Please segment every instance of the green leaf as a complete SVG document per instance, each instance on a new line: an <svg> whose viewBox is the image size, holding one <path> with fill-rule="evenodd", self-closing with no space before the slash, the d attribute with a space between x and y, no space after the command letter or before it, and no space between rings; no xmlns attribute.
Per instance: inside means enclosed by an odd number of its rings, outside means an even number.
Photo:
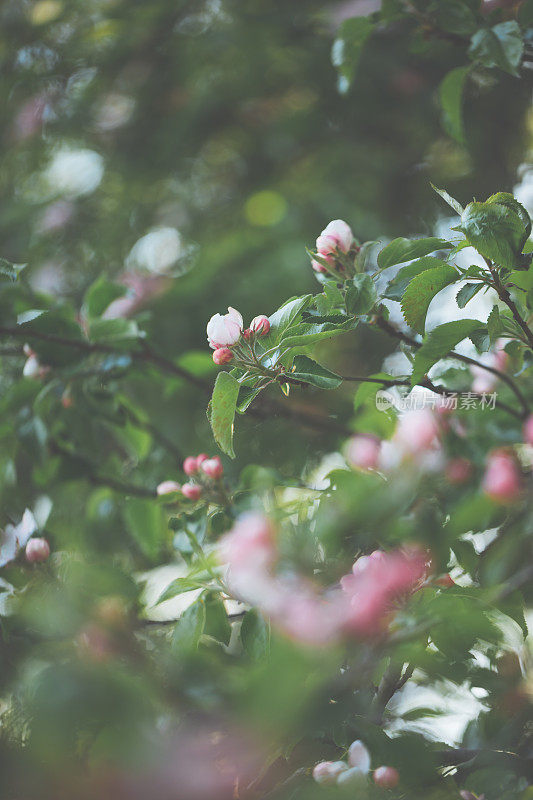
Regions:
<svg viewBox="0 0 533 800"><path fill-rule="evenodd" d="M497 203L507 207L517 214L524 226L524 238L520 248L522 252L531 233L532 227L531 217L526 209L511 193L505 192L499 192L490 196L487 201L489 203Z"/></svg>
<svg viewBox="0 0 533 800"><path fill-rule="evenodd" d="M179 595L192 590L205 587L205 581L192 577L184 577L173 580L165 589L158 598L157 603L158 604L162 603Z"/></svg>
<svg viewBox="0 0 533 800"><path fill-rule="evenodd" d="M254 610L250 610L244 616L241 626L241 640L244 650L248 657L255 661L263 661L268 657L270 650L270 625Z"/></svg>
<svg viewBox="0 0 533 800"><path fill-rule="evenodd" d="M434 191L442 197L445 201L458 215L462 215L464 209L459 202L455 199L445 190L437 187L433 184L431 184Z"/></svg>
<svg viewBox="0 0 533 800"><path fill-rule="evenodd" d="M445 287L457 280L458 274L453 267L447 265L422 272L411 280L402 298L401 306L404 317L408 325L419 333L424 333L427 311L434 296Z"/></svg>
<svg viewBox="0 0 533 800"><path fill-rule="evenodd" d="M297 355L294 360L292 376L297 379L323 389L336 389L342 382L342 378L335 373L327 369L311 359L304 355Z"/></svg>
<svg viewBox="0 0 533 800"><path fill-rule="evenodd" d="M172 650L186 654L198 648L199 641L204 629L206 618L206 608L202 597L186 609L176 624L173 635L172 644Z"/></svg>
<svg viewBox="0 0 533 800"><path fill-rule="evenodd" d="M224 644L228 645L231 637L231 626L223 601L218 593L209 593L205 600L205 624L203 634L207 635Z"/></svg>
<svg viewBox="0 0 533 800"><path fill-rule="evenodd" d="M514 210L507 205L492 201L485 202L473 202L468 205L463 213L461 220L461 228L468 240L478 251L483 256L499 265L512 269L515 265L520 254L525 240L526 228L522 220Z"/></svg>
<svg viewBox="0 0 533 800"><path fill-rule="evenodd" d="M291 328L287 333L287 336L280 341L280 346L286 347L307 346L312 345L318 342L341 334L356 328L358 323L357 319L350 319L345 323L341 325L337 323L325 323L313 324L304 322Z"/></svg>
<svg viewBox="0 0 533 800"><path fill-rule="evenodd" d="M304 296L293 298L288 301L269 317L270 325L270 331L268 336L263 341L265 349L269 349L279 341L285 332L295 321L302 311L308 307L313 299L313 295L309 294Z"/></svg>
<svg viewBox="0 0 533 800"><path fill-rule="evenodd" d="M74 347L63 346L53 339L56 337L77 342L82 342L82 335L80 327L71 308L61 307L53 310L30 310L18 316L18 324L24 327L26 340L37 354L42 364L53 366L64 366L74 363L80 363L80 350ZM32 337L32 333L53 337L51 341L44 340Z"/></svg>
<svg viewBox="0 0 533 800"><path fill-rule="evenodd" d="M371 277L367 274L356 274L353 279L353 283L348 288L346 294L346 309L349 314L358 315L363 315L369 312L374 305L377 299L377 292Z"/></svg>
<svg viewBox="0 0 533 800"><path fill-rule="evenodd" d="M83 302L83 307L86 315L93 318L101 316L107 307L116 299L124 295L127 291L126 286L114 283L102 274L86 291Z"/></svg>
<svg viewBox="0 0 533 800"><path fill-rule="evenodd" d="M233 446L234 419L240 386L237 380L227 372L220 372L217 377L207 412L208 417L215 440L223 452L233 458L235 457Z"/></svg>
<svg viewBox="0 0 533 800"><path fill-rule="evenodd" d="M360 16L345 20L340 27L338 36L334 42L332 49L332 62L339 72L341 77L340 86L341 90L348 89L355 75L363 47L375 27L368 17Z"/></svg>
<svg viewBox="0 0 533 800"><path fill-rule="evenodd" d="M456 296L456 301L459 308L463 309L468 303L483 287L483 283L467 283L459 290Z"/></svg>
<svg viewBox="0 0 533 800"><path fill-rule="evenodd" d="M515 76L519 75L518 68L522 59L524 44L522 34L518 23L514 20L496 24L492 29L484 28L477 31L472 37L469 52L471 58L490 68L497 67Z"/></svg>
<svg viewBox="0 0 533 800"><path fill-rule="evenodd" d="M438 27L445 31L459 35L468 35L473 33L476 29L478 25L476 16L471 8L462 0L439 0L436 4L436 19Z"/></svg>
<svg viewBox="0 0 533 800"><path fill-rule="evenodd" d="M122 318L107 319L97 318L90 323L89 330L89 337L92 342L116 344L131 342L137 340L141 335L137 323L133 320Z"/></svg>
<svg viewBox="0 0 533 800"><path fill-rule="evenodd" d="M0 279L6 279L11 282L16 282L22 270L28 265L24 264L14 264L3 258L0 258Z"/></svg>
<svg viewBox="0 0 533 800"><path fill-rule="evenodd" d="M499 309L497 305L494 305L487 319L487 327L491 346L498 339L503 330L503 326L500 317Z"/></svg>
<svg viewBox="0 0 533 800"><path fill-rule="evenodd" d="M134 497L125 498L123 505L123 514L127 529L138 545L143 554L153 561L157 558L166 537L167 528L164 510L157 504L152 501Z"/></svg>
<svg viewBox="0 0 533 800"><path fill-rule="evenodd" d="M436 237L432 237L417 239L410 239L399 237L390 242L378 255L378 265L382 269L421 257L442 249L450 249L454 246L445 240Z"/></svg>
<svg viewBox="0 0 533 800"><path fill-rule="evenodd" d="M443 114L443 124L445 129L450 136L461 144L465 144L465 138L463 124L463 99L465 82L471 67L459 67L450 71L444 78L439 87L439 94L440 102Z"/></svg>
<svg viewBox="0 0 533 800"><path fill-rule="evenodd" d="M525 0L520 6L518 10L518 21L523 28L528 28L533 27L533 0Z"/></svg>
<svg viewBox="0 0 533 800"><path fill-rule="evenodd" d="M425 338L415 357L411 379L412 385L416 385L436 362L442 358L462 340L485 328L483 324L477 320L463 319L442 324L431 331Z"/></svg>
<svg viewBox="0 0 533 800"><path fill-rule="evenodd" d="M414 277L427 270L434 269L438 267L448 267L449 265L444 261L432 256L426 256L410 263L399 269L395 276L389 283L383 296L388 299L400 301L407 287Z"/></svg>

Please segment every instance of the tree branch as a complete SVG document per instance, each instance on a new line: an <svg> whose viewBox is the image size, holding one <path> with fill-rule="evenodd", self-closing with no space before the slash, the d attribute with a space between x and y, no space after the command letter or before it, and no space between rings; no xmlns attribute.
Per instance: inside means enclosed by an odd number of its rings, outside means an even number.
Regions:
<svg viewBox="0 0 533 800"><path fill-rule="evenodd" d="M508 385L519 401L522 408L521 419L525 419L529 412L529 404L519 388L513 379L508 374L472 358L450 350L445 356L466 364L480 368L494 375L500 380ZM420 348L422 344L393 326L393 325L381 317L377 317L377 325L390 336L403 342L416 349ZM517 416L517 412L513 410L514 415ZM505 407L500 402L500 407Z"/></svg>

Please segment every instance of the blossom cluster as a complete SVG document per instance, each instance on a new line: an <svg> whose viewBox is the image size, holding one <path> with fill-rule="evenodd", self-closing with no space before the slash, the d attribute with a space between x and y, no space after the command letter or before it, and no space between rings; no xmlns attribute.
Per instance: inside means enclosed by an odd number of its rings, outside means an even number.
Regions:
<svg viewBox="0 0 533 800"><path fill-rule="evenodd" d="M319 784L327 786L335 785L364 790L370 772L371 762L370 753L360 740L356 740L349 746L347 754L347 761L342 760L336 761L324 761L317 763L313 770L313 778ZM396 787L400 778L398 771L394 767L386 766L380 766L374 771L373 778L375 784L382 788L391 789Z"/></svg>
<svg viewBox="0 0 533 800"><path fill-rule="evenodd" d="M188 500L197 501L206 493L217 487L224 474L224 469L219 455L211 457L203 453L196 456L188 456L183 463L183 470L189 481L181 484L173 480L167 480L160 483L157 487L157 495L164 496L180 493Z"/></svg>
<svg viewBox="0 0 533 800"><path fill-rule="evenodd" d="M442 437L451 429L460 438L465 438L466 433L459 421L455 420L445 405L438 406L433 410L427 408L409 411L400 416L394 434L390 440L382 440L371 434L357 434L348 441L345 452L348 463L355 468L366 470L377 470L385 473L409 463L424 469L441 470L450 484L459 485L469 482L474 474L474 466L467 458L457 457L445 459ZM522 470L515 451L510 446L494 449L488 454L481 486L486 496L498 503L513 503L522 496L524 488ZM533 414L524 425L524 443L533 445Z"/></svg>
<svg viewBox="0 0 533 800"><path fill-rule="evenodd" d="M355 561L350 575L345 575L337 585L323 589L301 575L284 572L277 568L279 557L275 529L269 520L260 514L252 513L241 517L230 532L221 539L218 550L219 560L227 565L226 582L231 592L240 599L258 608L284 633L295 640L308 645L322 645L332 643L351 635L370 637L383 633L394 611L395 605L423 582L427 569L427 556L417 549L390 552L376 551Z"/></svg>
<svg viewBox="0 0 533 800"><path fill-rule="evenodd" d="M270 322L267 316L263 315L256 316L251 322L249 327L245 329L242 315L235 309L229 306L227 314L223 315L218 313L212 316L207 325L207 335L209 346L214 350L213 361L218 365L229 363L236 355L243 357L247 354L253 354L253 343L256 337L267 336L270 330Z"/></svg>

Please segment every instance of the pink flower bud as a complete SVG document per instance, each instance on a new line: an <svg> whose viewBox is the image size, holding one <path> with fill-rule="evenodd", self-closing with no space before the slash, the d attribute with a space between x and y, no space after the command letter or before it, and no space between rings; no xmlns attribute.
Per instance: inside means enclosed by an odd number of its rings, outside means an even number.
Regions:
<svg viewBox="0 0 533 800"><path fill-rule="evenodd" d="M374 783L382 788L389 789L395 788L399 781L399 773L394 767L382 766L375 770L374 775Z"/></svg>
<svg viewBox="0 0 533 800"><path fill-rule="evenodd" d="M223 466L219 457L215 456L202 462L201 467L201 471L208 477L216 480L222 478L224 470Z"/></svg>
<svg viewBox="0 0 533 800"><path fill-rule="evenodd" d="M366 774L370 769L370 755L366 747L360 740L355 740L350 746L348 753L348 762L351 767L356 767Z"/></svg>
<svg viewBox="0 0 533 800"><path fill-rule="evenodd" d="M327 273L327 269L320 263L314 259L311 260L311 265L313 270L318 273Z"/></svg>
<svg viewBox="0 0 533 800"><path fill-rule="evenodd" d="M375 469L378 467L381 445L380 441L375 437L367 435L356 435L349 440L346 452L346 456L350 465L364 469Z"/></svg>
<svg viewBox="0 0 533 800"><path fill-rule="evenodd" d="M190 500L195 501L201 497L202 493L202 488L200 485L188 482L184 484L181 488L182 495Z"/></svg>
<svg viewBox="0 0 533 800"><path fill-rule="evenodd" d="M461 485L468 482L472 476L473 470L471 462L467 459L459 457L450 460L445 467L445 476L448 482L453 485Z"/></svg>
<svg viewBox="0 0 533 800"><path fill-rule="evenodd" d="M223 365L229 363L234 357L233 351L227 347L220 347L214 351L212 357L215 364L219 365Z"/></svg>
<svg viewBox="0 0 533 800"><path fill-rule="evenodd" d="M483 478L482 485L483 490L492 500L502 503L510 503L519 499L522 487L521 475L516 460L511 454L504 450L497 450L489 454L485 474Z"/></svg>
<svg viewBox="0 0 533 800"><path fill-rule="evenodd" d="M162 496L173 493L181 491L181 485L175 481L168 480L163 482L158 485L156 490L158 496Z"/></svg>
<svg viewBox="0 0 533 800"><path fill-rule="evenodd" d="M524 427L524 441L529 445L533 446L533 414L531 414L526 421Z"/></svg>
<svg viewBox="0 0 533 800"><path fill-rule="evenodd" d="M206 454L204 453L200 453L196 458L196 463L198 468L200 467L202 463L208 459L210 457Z"/></svg>
<svg viewBox="0 0 533 800"><path fill-rule="evenodd" d="M259 315L252 320L250 324L250 329L254 332L260 336L264 336L268 334L270 330L270 322L268 318L264 315Z"/></svg>
<svg viewBox="0 0 533 800"><path fill-rule="evenodd" d="M252 335L253 332L252 332L251 328L247 328L243 330L242 335L245 340L248 341L251 339Z"/></svg>
<svg viewBox="0 0 533 800"><path fill-rule="evenodd" d="M344 253L348 252L353 243L353 233L347 223L341 220L333 220L326 227L316 241L316 247L317 251L320 255L325 257L334 253L338 250Z"/></svg>
<svg viewBox="0 0 533 800"><path fill-rule="evenodd" d="M195 474L198 470L198 459L192 456L188 456L183 463L183 470L187 476L191 476Z"/></svg>
<svg viewBox="0 0 533 800"><path fill-rule="evenodd" d="M215 314L209 321L207 327L207 336L210 347L215 350L236 344L239 340L243 327L243 320L241 314L229 306L227 315Z"/></svg>
<svg viewBox="0 0 533 800"><path fill-rule="evenodd" d="M347 766L345 762L341 761L332 762L330 761L324 761L316 765L313 770L313 779L318 783L322 785L334 785L337 781L338 776L343 772L347 770Z"/></svg>
<svg viewBox="0 0 533 800"><path fill-rule="evenodd" d="M35 538L31 538L28 542L25 550L26 560L30 563L44 562L50 557L50 547L46 539L37 537Z"/></svg>

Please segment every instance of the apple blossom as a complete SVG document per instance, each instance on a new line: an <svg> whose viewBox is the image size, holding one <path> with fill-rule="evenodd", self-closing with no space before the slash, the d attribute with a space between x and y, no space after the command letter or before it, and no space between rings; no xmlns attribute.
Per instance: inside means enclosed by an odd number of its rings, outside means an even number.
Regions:
<svg viewBox="0 0 533 800"><path fill-rule="evenodd" d="M405 454L418 455L434 447L438 441L439 427L437 418L429 408L407 411L399 419L393 440L402 449Z"/></svg>
<svg viewBox="0 0 533 800"><path fill-rule="evenodd" d="M220 366L229 363L234 357L234 355L230 348L226 347L217 348L214 352L212 356L214 363Z"/></svg>
<svg viewBox="0 0 533 800"><path fill-rule="evenodd" d="M374 783L382 788L389 789L395 788L399 781L399 773L394 767L382 766L375 770L374 775Z"/></svg>
<svg viewBox="0 0 533 800"><path fill-rule="evenodd" d="M533 446L533 414L531 414L526 421L524 425L524 441L529 445Z"/></svg>
<svg viewBox="0 0 533 800"><path fill-rule="evenodd" d="M198 468L200 468L201 464L210 457L206 454L204 453L200 453L196 458L196 463Z"/></svg>
<svg viewBox="0 0 533 800"><path fill-rule="evenodd" d="M376 437L368 435L356 435L349 440L346 450L346 456L347 460L350 465L364 469L375 469L378 467L381 443Z"/></svg>
<svg viewBox="0 0 533 800"><path fill-rule="evenodd" d="M200 468L203 473L208 477L216 480L221 478L224 472L220 457L216 456L212 458L204 460L201 464Z"/></svg>
<svg viewBox="0 0 533 800"><path fill-rule="evenodd" d="M163 482L158 485L156 491L158 496L162 496L173 493L181 491L181 485L175 481L171 480L168 480Z"/></svg>
<svg viewBox="0 0 533 800"><path fill-rule="evenodd" d="M342 220L333 220L326 227L316 241L316 249L319 254L324 257L334 254L338 250L344 253L348 252L354 241L353 233L347 223Z"/></svg>
<svg viewBox="0 0 533 800"><path fill-rule="evenodd" d="M496 450L489 454L485 472L482 483L482 488L486 495L496 502L505 503L511 503L519 498L522 490L522 483L520 471L516 460L512 454L504 450Z"/></svg>
<svg viewBox="0 0 533 800"><path fill-rule="evenodd" d="M314 768L312 773L314 781L322 785L334 785L336 782L339 775L348 769L347 764L343 761L338 761L334 762L328 761L318 763Z"/></svg>
<svg viewBox="0 0 533 800"><path fill-rule="evenodd" d="M359 769L364 773L368 773L370 769L370 765L371 761L369 752L363 743L359 740L355 740L350 746L348 752L348 762L351 767L355 767Z"/></svg>
<svg viewBox="0 0 533 800"><path fill-rule="evenodd" d="M275 559L275 533L269 519L258 513L247 513L239 518L231 530L220 539L218 549L220 560L224 563L228 563L233 570L245 569L250 570L264 570L270 567Z"/></svg>
<svg viewBox="0 0 533 800"><path fill-rule="evenodd" d="M260 336L264 336L268 334L270 330L270 322L267 316L263 315L255 316L252 320L250 324L250 329L258 335Z"/></svg>
<svg viewBox="0 0 533 800"><path fill-rule="evenodd" d="M341 587L348 603L344 624L345 630L365 636L373 636L382 632L396 601L417 588L425 577L427 569L425 555L420 551L414 550L410 553L399 551L384 553L377 551L371 556L365 557L361 566L359 558L352 570L352 574L344 576L341 580Z"/></svg>
<svg viewBox="0 0 533 800"><path fill-rule="evenodd" d="M183 461L183 470L187 476L191 476L195 474L198 470L198 461L197 457L189 456Z"/></svg>
<svg viewBox="0 0 533 800"><path fill-rule="evenodd" d="M181 490L183 496L190 500L198 500L201 496L203 491L201 486L194 483L189 482L182 485Z"/></svg>
<svg viewBox="0 0 533 800"><path fill-rule="evenodd" d="M229 306L227 315L216 314L212 316L207 325L207 336L210 347L215 350L225 347L229 347L236 344L239 340L243 329L243 320L241 314Z"/></svg>
<svg viewBox="0 0 533 800"><path fill-rule="evenodd" d="M26 545L25 553L26 559L29 563L45 562L49 557L50 553L50 547L46 539L40 537L36 537L30 539Z"/></svg>

